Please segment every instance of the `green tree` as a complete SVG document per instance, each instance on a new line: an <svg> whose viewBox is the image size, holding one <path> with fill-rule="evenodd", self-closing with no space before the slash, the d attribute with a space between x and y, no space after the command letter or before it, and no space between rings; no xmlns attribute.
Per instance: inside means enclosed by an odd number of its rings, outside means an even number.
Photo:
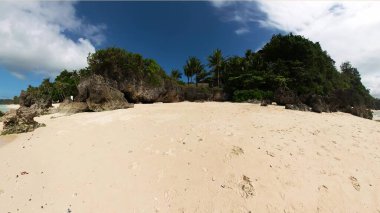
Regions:
<svg viewBox="0 0 380 213"><path fill-rule="evenodd" d="M75 71L70 72L66 70L64 70L55 78L54 87L55 89L53 93L53 100L56 101L62 101L67 98L71 96L76 96L78 93L77 89L77 85L79 84L80 79L80 75Z"/></svg>
<svg viewBox="0 0 380 213"><path fill-rule="evenodd" d="M182 73L177 69L173 69L170 74L171 78L176 79L174 80L178 80L182 78Z"/></svg>
<svg viewBox="0 0 380 213"><path fill-rule="evenodd" d="M219 86L220 88L220 77L224 62L224 58L220 49L216 49L213 53L213 54L208 57L208 65L212 70L214 77L215 78L216 78L218 88Z"/></svg>
<svg viewBox="0 0 380 213"><path fill-rule="evenodd" d="M196 75L196 83L205 82L207 79L209 75L209 73L205 70L203 66L202 66L200 71L198 71L198 73Z"/></svg>
<svg viewBox="0 0 380 213"><path fill-rule="evenodd" d="M19 96L14 96L13 99L13 104L19 104Z"/></svg>
<svg viewBox="0 0 380 213"><path fill-rule="evenodd" d="M89 65L87 69L89 69L91 74L97 74L116 81L124 81L126 77L134 79L138 81L144 82L151 85L158 85L162 83L163 78L167 77L164 70L152 59L145 59L139 54L131 53L123 49L119 48L108 48L106 49L98 50L94 53L89 55L88 60Z"/></svg>
<svg viewBox="0 0 380 213"><path fill-rule="evenodd" d="M201 74L204 69L204 67L199 59L195 57L190 57L186 62L185 66L184 67L184 72L187 77L188 81L188 85L190 81L190 79L192 83L193 81L193 76ZM198 82L196 78L196 80L196 85Z"/></svg>

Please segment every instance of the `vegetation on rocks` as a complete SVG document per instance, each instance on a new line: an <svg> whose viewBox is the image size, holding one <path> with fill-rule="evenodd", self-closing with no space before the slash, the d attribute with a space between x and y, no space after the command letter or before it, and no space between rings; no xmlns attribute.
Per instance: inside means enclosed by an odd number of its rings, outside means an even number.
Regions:
<svg viewBox="0 0 380 213"><path fill-rule="evenodd" d="M39 87L30 87L20 95L20 104L24 106L40 105L47 106L52 102L61 102L71 96L75 97L75 101L88 103L94 100L90 105L95 106L109 106L113 107L96 107L96 110L87 108L92 111L107 110L127 106L119 103L132 103L173 102L187 100L193 101L200 100L230 100L238 102L243 102L253 100L263 100L267 103L274 101L291 109L311 110L315 112L328 112L341 111L367 118L373 117L368 108L380 108L380 101L373 98L361 82L359 71L348 62L343 63L338 70L333 59L322 48L318 42L313 42L301 36L292 34L284 35L277 34L273 36L269 42L259 51L247 50L243 56L235 56L225 57L220 49L216 49L207 59L207 68L197 57L189 57L183 68L183 73L187 80L186 84L182 79L182 73L177 68L171 71L170 76L152 59L143 58L140 54L132 53L119 48L111 48L99 50L88 56L88 67L78 71L69 72L65 70L51 82L46 78ZM83 89L84 82L89 81L95 74L103 79L101 85L94 90L88 86ZM110 103L115 97L118 101L116 105ZM81 106L82 111L87 107Z"/></svg>
<svg viewBox="0 0 380 213"><path fill-rule="evenodd" d="M43 124L39 123L34 120L34 117L37 116L37 112L33 109L26 107L21 107L21 108L9 112L4 116L3 121L3 131L0 133L3 135L10 134L14 134L33 131L35 128L46 126Z"/></svg>

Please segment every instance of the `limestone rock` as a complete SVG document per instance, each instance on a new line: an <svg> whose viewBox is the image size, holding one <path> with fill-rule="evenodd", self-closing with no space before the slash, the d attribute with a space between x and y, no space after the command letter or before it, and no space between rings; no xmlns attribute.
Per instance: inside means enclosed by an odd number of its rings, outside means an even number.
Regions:
<svg viewBox="0 0 380 213"><path fill-rule="evenodd" d="M274 94L274 100L278 105L295 104L299 102L298 99L297 95L292 91L289 89L285 87L281 87L277 89Z"/></svg>
<svg viewBox="0 0 380 213"><path fill-rule="evenodd" d="M124 96L124 94L111 85L113 84L106 81L102 76L98 75L93 75L81 82L80 83L77 88L79 93L75 100L78 102L83 102L87 103L88 109L91 111L100 111L120 109L130 108L133 107L133 104L128 103Z"/></svg>
<svg viewBox="0 0 380 213"><path fill-rule="evenodd" d="M86 102L74 102L67 100L66 100L60 104L57 110L57 112L62 113L72 114L77 113L90 111L88 106Z"/></svg>
<svg viewBox="0 0 380 213"><path fill-rule="evenodd" d="M3 123L3 130L1 134L3 135L8 134L14 134L33 131L33 130L37 128L46 125L38 123L34 119L34 117L38 115L37 111L31 108L25 107L20 107L19 109L10 111L4 116Z"/></svg>

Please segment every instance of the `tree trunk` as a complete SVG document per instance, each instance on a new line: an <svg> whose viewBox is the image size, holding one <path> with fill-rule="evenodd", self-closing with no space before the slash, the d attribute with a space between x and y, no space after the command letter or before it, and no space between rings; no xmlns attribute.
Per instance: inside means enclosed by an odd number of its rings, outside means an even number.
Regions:
<svg viewBox="0 0 380 213"><path fill-rule="evenodd" d="M220 73L218 68L217 74L217 78L218 82L217 80L218 86L219 89L220 87Z"/></svg>

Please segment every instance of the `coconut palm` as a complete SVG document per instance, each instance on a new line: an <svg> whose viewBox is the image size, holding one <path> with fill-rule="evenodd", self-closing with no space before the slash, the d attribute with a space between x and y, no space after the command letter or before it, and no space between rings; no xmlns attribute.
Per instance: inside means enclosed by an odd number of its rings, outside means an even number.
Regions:
<svg viewBox="0 0 380 213"><path fill-rule="evenodd" d="M194 75L197 75L201 73L204 69L204 67L198 58L194 57L190 57L186 62L186 63L184 67L184 72L188 79L188 85L191 79L192 82L192 80ZM198 83L196 79L196 84Z"/></svg>
<svg viewBox="0 0 380 213"><path fill-rule="evenodd" d="M182 74L178 69L174 69L172 70L170 75L173 79L178 80L181 78L182 78Z"/></svg>
<svg viewBox="0 0 380 213"><path fill-rule="evenodd" d="M214 75L217 79L217 86L220 87L220 77L223 67L224 59L222 53L220 49L216 49L213 53L213 54L208 57L208 62L209 62L208 66L211 68Z"/></svg>

